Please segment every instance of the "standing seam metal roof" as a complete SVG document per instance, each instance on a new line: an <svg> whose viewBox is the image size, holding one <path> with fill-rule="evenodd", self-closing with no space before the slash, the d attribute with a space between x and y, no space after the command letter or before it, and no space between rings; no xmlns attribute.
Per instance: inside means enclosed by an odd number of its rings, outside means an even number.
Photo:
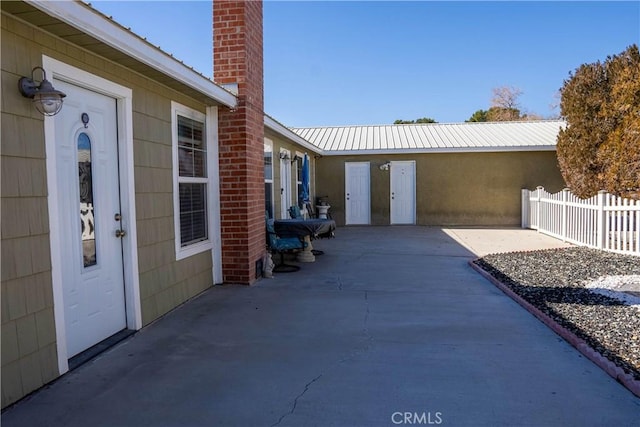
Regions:
<svg viewBox="0 0 640 427"><path fill-rule="evenodd" d="M379 152L386 153L468 151L530 151L555 149L556 141L559 130L567 125L562 120L548 120L546 121L515 122L447 123L415 124L368 126L317 127L311 128L291 128L295 133L328 154L367 154Z"/></svg>

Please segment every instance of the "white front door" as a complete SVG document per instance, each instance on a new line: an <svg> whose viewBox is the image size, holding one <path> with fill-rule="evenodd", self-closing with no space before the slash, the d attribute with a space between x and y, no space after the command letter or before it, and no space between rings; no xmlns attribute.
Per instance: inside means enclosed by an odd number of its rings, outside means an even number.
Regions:
<svg viewBox="0 0 640 427"><path fill-rule="evenodd" d="M59 227L62 252L62 263L61 267L67 354L69 358L122 330L127 326L126 318L122 238L115 234L121 230L116 99L58 80L55 87L67 94L62 110L55 118L56 167L58 199L58 224L51 225Z"/></svg>
<svg viewBox="0 0 640 427"><path fill-rule="evenodd" d="M391 224L415 224L415 190L416 186L415 179L415 161L392 161L390 168L391 173L390 178L390 189L391 193L390 202L390 218Z"/></svg>
<svg viewBox="0 0 640 427"><path fill-rule="evenodd" d="M346 162L345 165L345 222L347 224L370 224L370 166L369 162Z"/></svg>
<svg viewBox="0 0 640 427"><path fill-rule="evenodd" d="M285 219L289 218L289 208L292 204L291 190L291 173L292 169L291 164L291 155L289 151L283 150L280 153L280 179L281 211L281 219Z"/></svg>

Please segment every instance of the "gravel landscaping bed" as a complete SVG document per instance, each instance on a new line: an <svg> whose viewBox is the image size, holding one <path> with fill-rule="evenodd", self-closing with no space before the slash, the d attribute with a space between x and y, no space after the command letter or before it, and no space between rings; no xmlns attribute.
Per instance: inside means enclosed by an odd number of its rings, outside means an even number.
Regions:
<svg viewBox="0 0 640 427"><path fill-rule="evenodd" d="M525 252L494 254L478 259L474 263L506 286L523 299L586 342L589 346L640 382L640 297L636 294L616 291L618 283L624 289L635 288L640 277L640 258L580 247Z"/></svg>

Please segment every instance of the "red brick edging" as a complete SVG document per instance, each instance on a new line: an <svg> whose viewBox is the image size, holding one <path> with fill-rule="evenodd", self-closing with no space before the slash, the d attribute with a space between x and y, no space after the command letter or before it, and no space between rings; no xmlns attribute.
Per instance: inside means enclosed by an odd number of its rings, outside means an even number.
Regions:
<svg viewBox="0 0 640 427"><path fill-rule="evenodd" d="M480 274L532 314L575 348L604 371L623 385L635 395L640 398L640 380L635 380L633 376L624 372L624 370L602 355L573 333L559 324L549 316L528 302L517 294L506 285L494 277L471 260L468 264Z"/></svg>

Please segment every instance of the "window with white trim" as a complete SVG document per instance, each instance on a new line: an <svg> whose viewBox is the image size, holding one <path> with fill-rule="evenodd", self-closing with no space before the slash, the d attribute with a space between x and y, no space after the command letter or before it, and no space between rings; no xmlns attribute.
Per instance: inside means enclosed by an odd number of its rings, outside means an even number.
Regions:
<svg viewBox="0 0 640 427"><path fill-rule="evenodd" d="M265 192L265 211L268 212L270 218L274 218L273 189L273 142L265 137L264 144L264 170Z"/></svg>
<svg viewBox="0 0 640 427"><path fill-rule="evenodd" d="M176 257L180 259L212 248L212 241L210 237L210 190L211 186L208 172L210 157L205 114L176 103L172 101L172 108L174 199L174 217L176 248Z"/></svg>

